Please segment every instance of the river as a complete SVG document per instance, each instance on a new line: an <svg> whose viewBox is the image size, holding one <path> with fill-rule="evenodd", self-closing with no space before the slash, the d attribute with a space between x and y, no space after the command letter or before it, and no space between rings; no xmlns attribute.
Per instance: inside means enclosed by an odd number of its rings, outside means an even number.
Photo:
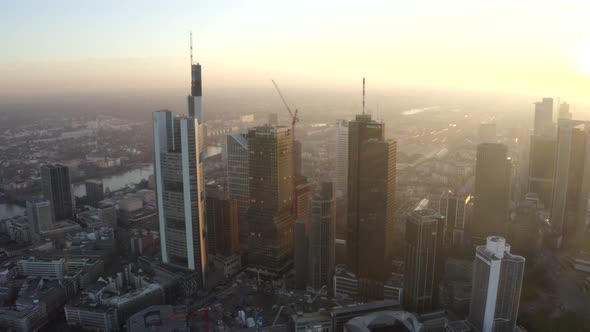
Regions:
<svg viewBox="0 0 590 332"><path fill-rule="evenodd" d="M0 206L0 220L3 219L25 214L25 208L22 207L18 205L10 203L1 203Z"/></svg>

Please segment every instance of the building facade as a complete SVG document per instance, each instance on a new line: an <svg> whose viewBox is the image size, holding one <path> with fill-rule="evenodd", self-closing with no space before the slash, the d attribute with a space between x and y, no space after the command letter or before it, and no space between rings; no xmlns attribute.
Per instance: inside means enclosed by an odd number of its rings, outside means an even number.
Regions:
<svg viewBox="0 0 590 332"><path fill-rule="evenodd" d="M468 320L478 331L487 332L511 332L515 330L525 265L525 258L510 254L510 247L502 237L490 236L487 240L486 245L477 247L473 273L471 302Z"/></svg>
<svg viewBox="0 0 590 332"><path fill-rule="evenodd" d="M249 190L249 182L248 173L249 169L248 156L248 140L244 134L231 134L226 137L226 142L225 146L226 150L225 154L227 163L228 193L230 199L236 200L238 205L239 227L239 232L240 244L243 249L247 247L249 232L248 228L247 211L250 205Z"/></svg>
<svg viewBox="0 0 590 332"><path fill-rule="evenodd" d="M321 187L320 191L314 194L311 200L311 208L309 234L309 266L308 270L309 276L309 284L315 289L319 289L325 285L330 287L335 265L335 212L334 187L332 183L329 179L324 179L321 183Z"/></svg>
<svg viewBox="0 0 590 332"><path fill-rule="evenodd" d="M368 298L383 299L383 282L389 277L393 245L396 162L396 142L389 140L384 140L384 124L373 120L369 114L357 115L355 120L349 122L348 184L347 253L347 263L348 269L359 277L359 287L361 296Z"/></svg>
<svg viewBox="0 0 590 332"><path fill-rule="evenodd" d="M439 282L444 271L444 218L434 210L414 210L409 213L406 222L405 257L404 290L404 308L410 312L425 313L438 308L438 298Z"/></svg>
<svg viewBox="0 0 590 332"><path fill-rule="evenodd" d="M475 197L474 214L470 229L472 241L476 243L483 243L488 236L494 234L505 234L509 215L510 191L510 182L511 166L510 161L507 157L507 149L506 145L494 143L482 143L477 146L477 154L475 178Z"/></svg>
<svg viewBox="0 0 590 332"><path fill-rule="evenodd" d="M74 198L72 194L72 189L69 168L63 165L56 164L54 165L45 165L41 167L41 175L42 189L44 198L50 201L52 212L52 219L54 222L66 219L73 220L74 218Z"/></svg>
<svg viewBox="0 0 590 332"><path fill-rule="evenodd" d="M153 112L154 144L154 161L157 201L158 205L162 262L198 272L202 278L197 282L202 286L204 275L204 270L207 263L205 228L203 169L201 155L200 125L197 119L189 117L176 117L172 111L163 111Z"/></svg>
<svg viewBox="0 0 590 332"><path fill-rule="evenodd" d="M247 215L249 231L248 260L250 266L273 276L281 274L288 270L293 264L293 231L292 202L293 187L292 174L292 155L291 130L286 127L261 126L248 129L249 179L250 204Z"/></svg>
<svg viewBox="0 0 590 332"><path fill-rule="evenodd" d="M98 202L104 199L104 193L103 182L99 180L89 180L85 182L87 204L94 207L98 207Z"/></svg>
<svg viewBox="0 0 590 332"><path fill-rule="evenodd" d="M52 218L53 218L50 201L45 199L37 199L35 200L27 201L26 205L27 209L27 216L29 223L33 228L36 234L40 234L40 232L44 232L48 231L52 229L53 222Z"/></svg>

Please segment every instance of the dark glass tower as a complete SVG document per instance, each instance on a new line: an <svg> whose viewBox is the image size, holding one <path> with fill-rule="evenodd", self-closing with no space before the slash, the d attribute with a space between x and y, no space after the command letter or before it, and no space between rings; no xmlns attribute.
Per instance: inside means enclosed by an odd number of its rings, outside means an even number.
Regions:
<svg viewBox="0 0 590 332"><path fill-rule="evenodd" d="M444 218L438 213L432 210L416 210L409 213L406 222L405 251L404 296L404 308L412 312L423 313L431 311L438 307L438 286L444 267L443 247L444 243Z"/></svg>
<svg viewBox="0 0 590 332"><path fill-rule="evenodd" d="M72 194L72 189L69 168L63 165L56 164L54 165L45 165L41 167L41 171L42 189L44 197L51 203L51 206L53 221L60 221L66 219L74 220L74 200Z"/></svg>
<svg viewBox="0 0 590 332"><path fill-rule="evenodd" d="M349 122L349 153L348 196L347 245L347 261L349 270L357 275L359 279L359 293L362 298L383 298L383 283L390 275L393 240L396 152L396 142L384 139L384 124L373 120L369 114L357 115L356 120Z"/></svg>
<svg viewBox="0 0 590 332"><path fill-rule="evenodd" d="M248 142L250 206L248 210L249 244L248 260L250 265L273 276L281 274L291 267L293 254L293 222L291 213L292 197L292 155L291 130L286 127L278 127L262 126L249 129L247 136Z"/></svg>
<svg viewBox="0 0 590 332"><path fill-rule="evenodd" d="M470 230L472 240L479 244L484 243L486 238L491 235L500 235L505 234L509 216L510 184L510 161L507 157L507 148L504 144L490 143L482 143L477 146L477 155L475 175L475 196L474 215Z"/></svg>

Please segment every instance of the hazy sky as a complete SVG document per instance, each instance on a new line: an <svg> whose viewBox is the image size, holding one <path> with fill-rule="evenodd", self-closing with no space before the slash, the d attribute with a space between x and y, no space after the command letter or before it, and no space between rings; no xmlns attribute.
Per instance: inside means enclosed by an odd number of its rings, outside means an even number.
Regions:
<svg viewBox="0 0 590 332"><path fill-rule="evenodd" d="M392 87L401 85L514 92L542 96L553 96L590 104L590 5L587 1L509 0L481 1L476 0L390 1L255 1L140 1L20 0L3 2L0 14L0 96L86 93L96 91L130 91L137 89L188 89L188 31L194 32L195 57L203 66L205 89L221 89L225 86L269 86L268 78L276 78L285 84L334 86L358 84L363 75L373 84Z"/></svg>

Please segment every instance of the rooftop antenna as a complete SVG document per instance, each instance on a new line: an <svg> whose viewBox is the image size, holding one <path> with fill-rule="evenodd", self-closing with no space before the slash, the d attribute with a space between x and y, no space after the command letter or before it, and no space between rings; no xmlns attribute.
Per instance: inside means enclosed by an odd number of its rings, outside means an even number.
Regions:
<svg viewBox="0 0 590 332"><path fill-rule="evenodd" d="M362 113L364 116L365 112L365 77L363 77L363 92L362 97L363 95L362 104Z"/></svg>
<svg viewBox="0 0 590 332"><path fill-rule="evenodd" d="M192 31L190 31L190 61L192 66L194 64L193 59L193 48L192 35Z"/></svg>

